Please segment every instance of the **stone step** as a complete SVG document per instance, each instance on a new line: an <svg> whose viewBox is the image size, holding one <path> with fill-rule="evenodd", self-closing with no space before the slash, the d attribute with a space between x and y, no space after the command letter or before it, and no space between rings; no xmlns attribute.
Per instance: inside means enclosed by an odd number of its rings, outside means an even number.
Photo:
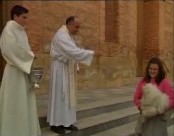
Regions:
<svg viewBox="0 0 174 136"><path fill-rule="evenodd" d="M78 104L77 111L77 120L88 117L93 116L104 113L109 112L115 111L126 108L130 107L134 105L133 103L132 96L122 96L124 97L115 98L117 99L104 100L88 103L82 104ZM42 116L44 117L39 117L39 119L41 127L45 127L49 125L48 124L46 121L46 116Z"/></svg>
<svg viewBox="0 0 174 136"><path fill-rule="evenodd" d="M97 133L93 135L90 136L109 136L107 135L112 136L135 136L135 131L136 121L132 121L134 122L127 123L123 125L115 127L99 133ZM167 127L168 131L168 136L174 136L174 110L170 110L172 111L169 111L167 115L168 117L168 129Z"/></svg>
<svg viewBox="0 0 174 136"><path fill-rule="evenodd" d="M117 111L109 112L94 116L90 117L83 118L77 121L77 123L75 124L79 129L79 131L75 132L68 132L63 136L89 136L95 133L97 133L111 128L125 124L136 120L137 116L139 112L137 111L136 107L131 107L129 108L121 109ZM54 136L54 133L52 132L51 131L50 135L46 135L46 133L49 129L44 128L43 131L43 136ZM44 130L45 129L47 130Z"/></svg>
<svg viewBox="0 0 174 136"><path fill-rule="evenodd" d="M91 135L87 135L90 136L135 136L134 131L136 122L135 121L130 123L129 123L116 127L113 128L99 133ZM55 133L51 131L50 130L47 126L46 128L42 128L42 136L60 136L60 135ZM168 136L174 136L174 125L172 125L168 127Z"/></svg>
<svg viewBox="0 0 174 136"><path fill-rule="evenodd" d="M92 135L89 136L135 136L135 131L136 121L134 121L117 127L115 127L105 131ZM174 136L174 124L169 126L168 127L168 136Z"/></svg>
<svg viewBox="0 0 174 136"><path fill-rule="evenodd" d="M129 123L128 123L120 126L109 129L95 134L89 135L87 136L133 136L134 132L134 130L136 122L134 121ZM41 136L58 136L60 135L53 132L52 133L48 127L47 128L43 128L42 131L43 135Z"/></svg>
<svg viewBox="0 0 174 136"><path fill-rule="evenodd" d="M92 134L106 130L112 128L116 126L122 125L126 123L128 123L137 119L137 114L138 116L139 112L136 107L131 107L127 108L121 109L117 111L109 112L101 114L94 116L81 119L78 121L77 122L75 125L78 126L79 130L78 132L69 133L65 136L72 136L73 133L74 135L75 136L88 136Z"/></svg>
<svg viewBox="0 0 174 136"><path fill-rule="evenodd" d="M136 121L134 121L129 123L116 127L113 128L99 133L92 135L90 136L134 136L135 134L135 129Z"/></svg>
<svg viewBox="0 0 174 136"><path fill-rule="evenodd" d="M121 109L117 111L111 112L106 113L90 117L79 119L75 125L78 126L79 130L78 132L68 132L63 136L108 136L106 135L113 136L134 136L134 130L136 122L137 117L139 113L136 108L137 107L131 107L129 108ZM173 136L174 132L174 120L172 115L170 115L170 120L168 123L169 126L168 129L169 136ZM59 135L51 131L50 131L49 127L45 127L47 128L42 128L42 136L59 136ZM171 113L173 112L172 110Z"/></svg>
<svg viewBox="0 0 174 136"><path fill-rule="evenodd" d="M118 110L130 107L134 105L133 102L133 97L131 96L122 96L124 97L120 97L115 99L104 100L88 103L82 104L78 104L77 111L77 118L80 119L86 117L88 117L100 114L107 112L115 111Z"/></svg>

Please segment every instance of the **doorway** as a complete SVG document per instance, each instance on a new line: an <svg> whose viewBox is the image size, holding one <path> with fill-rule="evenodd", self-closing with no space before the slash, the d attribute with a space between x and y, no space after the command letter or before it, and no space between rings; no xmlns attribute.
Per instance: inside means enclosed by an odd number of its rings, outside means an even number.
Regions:
<svg viewBox="0 0 174 136"><path fill-rule="evenodd" d="M3 28L3 1L0 1L0 35L1 35ZM1 51L0 53L0 84L2 79L5 63L5 62L2 56Z"/></svg>

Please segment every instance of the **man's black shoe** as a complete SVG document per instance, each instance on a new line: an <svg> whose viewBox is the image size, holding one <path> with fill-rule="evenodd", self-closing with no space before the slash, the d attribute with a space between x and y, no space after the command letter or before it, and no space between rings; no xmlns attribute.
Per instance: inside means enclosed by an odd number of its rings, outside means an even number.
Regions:
<svg viewBox="0 0 174 136"><path fill-rule="evenodd" d="M63 128L69 130L74 131L78 131L78 128L76 126L72 125L68 126L70 127L65 127Z"/></svg>
<svg viewBox="0 0 174 136"><path fill-rule="evenodd" d="M61 134L65 134L65 131L63 126L50 126L51 130L54 132Z"/></svg>

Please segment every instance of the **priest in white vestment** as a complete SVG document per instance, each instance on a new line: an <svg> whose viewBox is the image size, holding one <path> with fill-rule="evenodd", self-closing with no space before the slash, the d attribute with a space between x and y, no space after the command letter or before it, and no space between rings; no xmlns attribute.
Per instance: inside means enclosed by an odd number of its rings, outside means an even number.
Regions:
<svg viewBox="0 0 174 136"><path fill-rule="evenodd" d="M28 14L28 9L18 5L17 5L12 8L11 13L12 20L8 21L2 33L0 40L0 48L2 55L6 62L6 64L2 80L0 91L0 136L41 136L40 128L38 118L36 105L35 94L33 90L33 85L29 77L30 72L34 57L34 55L30 48L24 26L26 25Z"/></svg>
<svg viewBox="0 0 174 136"><path fill-rule="evenodd" d="M76 102L75 98L76 84L76 74L78 67L77 62L82 63L86 65L90 65L94 54L94 51L82 49L76 46L76 44L74 40L73 35L77 34L81 24L79 18L75 16L70 16L66 21L66 25L64 25L58 30L53 39L51 45L51 49L50 53L51 57L51 73L50 79L49 98L48 113L47 122L48 120L50 127L51 125L51 130L57 133L64 134L66 129L71 130L78 130L77 126L72 125L76 122Z"/></svg>

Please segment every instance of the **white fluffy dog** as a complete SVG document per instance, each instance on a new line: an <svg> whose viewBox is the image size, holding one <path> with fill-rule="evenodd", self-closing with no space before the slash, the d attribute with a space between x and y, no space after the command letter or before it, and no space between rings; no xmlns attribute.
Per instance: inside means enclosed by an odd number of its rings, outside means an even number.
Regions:
<svg viewBox="0 0 174 136"><path fill-rule="evenodd" d="M169 99L167 95L163 93L155 86L150 83L146 84L143 88L143 95L141 101L141 103L142 115L144 119L143 118L144 122L147 117L151 117L156 115L158 114L162 114L166 111L169 106Z"/></svg>

